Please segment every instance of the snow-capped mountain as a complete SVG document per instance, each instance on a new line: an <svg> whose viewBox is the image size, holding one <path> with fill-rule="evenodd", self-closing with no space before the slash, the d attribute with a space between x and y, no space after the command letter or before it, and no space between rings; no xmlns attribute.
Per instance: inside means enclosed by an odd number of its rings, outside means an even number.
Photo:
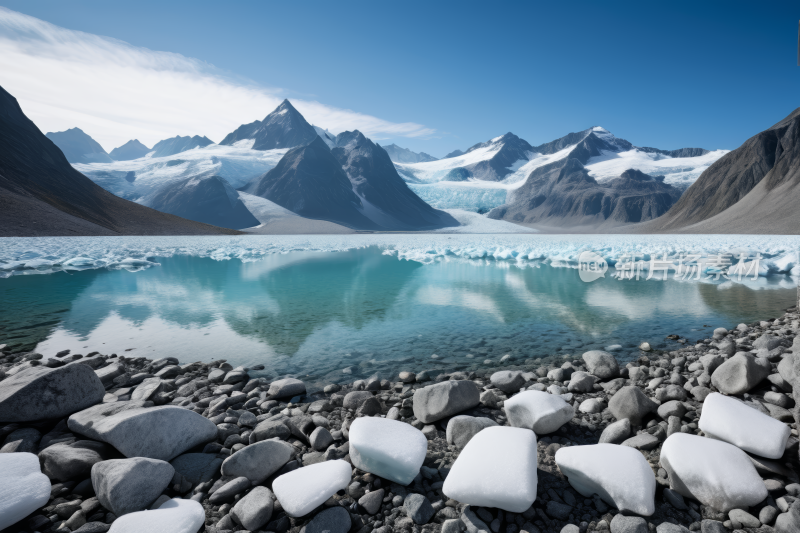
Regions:
<svg viewBox="0 0 800 533"><path fill-rule="evenodd" d="M318 135L318 131L294 108L288 100L284 100L276 109L262 120L240 126L224 138L220 145L230 145L243 140L253 140L252 148L256 150L286 149L309 144Z"/></svg>
<svg viewBox="0 0 800 533"><path fill-rule="evenodd" d="M136 139L127 142L121 146L113 149L109 154L114 161L128 161L137 159L143 157L152 150L150 149Z"/></svg>
<svg viewBox="0 0 800 533"><path fill-rule="evenodd" d="M339 134L336 138L336 146L332 149L332 153L347 175L354 191L362 201L364 215L383 228L391 230L414 230L438 228L448 226L458 226L457 222L448 214L433 208L415 194L398 174L388 154L384 149L367 138L358 130Z"/></svg>
<svg viewBox="0 0 800 533"><path fill-rule="evenodd" d="M232 229L241 229L256 226L259 222L240 200L238 193L225 179L215 176L193 177L168 184L143 200L142 203L159 211L179 216L187 219Z"/></svg>
<svg viewBox="0 0 800 533"><path fill-rule="evenodd" d="M381 146L388 154L392 161L398 163L414 163L436 161L436 158L424 152L417 153L405 148L403 148L395 144Z"/></svg>
<svg viewBox="0 0 800 533"><path fill-rule="evenodd" d="M112 159L99 144L87 134L77 127L61 132L49 132L46 135L64 154L68 162L75 163L111 162Z"/></svg>
<svg viewBox="0 0 800 533"><path fill-rule="evenodd" d="M153 157L165 157L177 154L197 148L202 148L214 144L214 142L204 136L196 136L191 137L187 136L178 136L160 141L153 146Z"/></svg>
<svg viewBox="0 0 800 533"><path fill-rule="evenodd" d="M518 137L508 134L474 146L464 153L433 162L406 164L395 163L399 172L417 194L427 202L437 208L459 208L483 213L512 201L515 190L522 186L534 170L571 157L583 164L589 175L599 183L619 177L627 170L634 169L648 174L665 176L664 183L682 190L686 188L711 164L725 154L725 150L711 151L695 148L668 151L651 148L637 148L624 139L619 139L602 127L594 127L580 132L572 133L548 143L533 147ZM485 170L483 175L475 169Z"/></svg>

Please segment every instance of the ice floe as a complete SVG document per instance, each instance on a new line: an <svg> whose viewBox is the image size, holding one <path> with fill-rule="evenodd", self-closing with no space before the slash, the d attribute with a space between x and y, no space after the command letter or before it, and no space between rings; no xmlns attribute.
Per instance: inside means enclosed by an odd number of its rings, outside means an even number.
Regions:
<svg viewBox="0 0 800 533"><path fill-rule="evenodd" d="M407 486L419 472L427 453L427 439L422 432L410 425L402 422L383 418L361 417L354 421L349 430L350 454L353 465L362 470Z"/></svg>

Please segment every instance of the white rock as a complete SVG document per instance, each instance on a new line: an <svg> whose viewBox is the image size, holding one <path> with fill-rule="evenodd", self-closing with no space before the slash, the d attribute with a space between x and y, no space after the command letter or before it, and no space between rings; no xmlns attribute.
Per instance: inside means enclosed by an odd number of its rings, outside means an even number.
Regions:
<svg viewBox="0 0 800 533"><path fill-rule="evenodd" d="M674 433L663 443L660 457L661 463L669 475L671 488L683 496L692 498L719 511L726 512L732 509L753 506L767 498L767 489L747 454L735 446L722 441L681 433Z"/></svg>
<svg viewBox="0 0 800 533"><path fill-rule="evenodd" d="M525 391L514 396L504 402L504 407L510 426L531 429L538 435L552 433L574 417L574 408L559 396L539 391Z"/></svg>
<svg viewBox="0 0 800 533"><path fill-rule="evenodd" d="M789 426L748 406L737 400L718 393L712 393L704 400L699 426L702 431L709 437L727 442L736 446L745 451L770 459L779 459L783 456L790 433Z"/></svg>
<svg viewBox="0 0 800 533"><path fill-rule="evenodd" d="M562 447L556 452L555 459L558 466L569 482L581 495L588 497L596 493L607 503L616 507L622 511L628 511L645 516L650 516L655 512L654 499L656 486L655 475L641 452L629 447L612 444L598 444L594 445Z"/></svg>
<svg viewBox="0 0 800 533"><path fill-rule="evenodd" d="M205 513L201 504L193 500L175 498L168 501L155 510L147 510L127 514L116 519L111 526L109 533L139 533L143 532L154 533L195 533L205 522Z"/></svg>
<svg viewBox="0 0 800 533"><path fill-rule="evenodd" d="M536 435L527 429L498 426L484 429L475 435L467 444L458 457L446 479L442 489L445 495L465 504L499 508L509 512L520 513L530 508L536 497L537 487L537 452Z"/></svg>
<svg viewBox="0 0 800 533"><path fill-rule="evenodd" d="M23 452L0 454L0 531L24 518L37 509L46 505L49 499L51 486L49 478L41 472L39 460L35 454Z"/></svg>
<svg viewBox="0 0 800 533"><path fill-rule="evenodd" d="M411 483L423 464L427 450L427 439L421 431L408 424L398 421L374 417L359 417L349 427L350 457L353 465L362 470L404 485Z"/></svg>
<svg viewBox="0 0 800 533"><path fill-rule="evenodd" d="M292 517L300 517L307 514L323 503L335 493L346 488L349 484L352 476L352 472L350 464L342 460L332 460L300 468L280 476L273 481L273 491L285 512Z"/></svg>

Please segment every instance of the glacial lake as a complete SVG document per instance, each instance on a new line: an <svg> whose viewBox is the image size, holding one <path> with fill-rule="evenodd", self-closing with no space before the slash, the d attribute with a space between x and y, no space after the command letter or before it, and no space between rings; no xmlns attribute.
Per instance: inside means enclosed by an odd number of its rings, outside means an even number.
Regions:
<svg viewBox="0 0 800 533"><path fill-rule="evenodd" d="M521 364L534 357L574 355L611 346L620 360L639 357L638 345L646 340L656 349L676 349L682 345L665 337L675 333L690 343L709 336L712 329L776 317L795 303L798 237L718 236L664 237L497 235L352 235L338 236L159 237L0 239L0 343L50 356L63 349L155 358L173 356L184 362L224 359L235 365L265 364L267 377L290 375L315 383L351 381L378 373L387 378L401 370L447 371L497 367L502 357L510 353L512 363ZM605 276L591 282L581 281L575 259L582 250L593 250L618 267L625 253L638 253L646 260L658 253L744 251L762 254L762 276L744 281L661 279L618 280L611 266Z"/></svg>

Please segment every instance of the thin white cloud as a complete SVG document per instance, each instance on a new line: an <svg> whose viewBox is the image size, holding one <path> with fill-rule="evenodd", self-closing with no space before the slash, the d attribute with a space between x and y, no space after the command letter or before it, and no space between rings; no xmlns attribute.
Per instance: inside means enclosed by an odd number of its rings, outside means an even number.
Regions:
<svg viewBox="0 0 800 533"><path fill-rule="evenodd" d="M282 101L279 91L234 79L205 62L174 53L148 50L115 39L62 28L36 18L0 7L0 85L17 98L26 115L44 132L80 127L109 151L135 137L150 147L159 140L177 135L205 135L217 142L240 125L262 119ZM388 138L430 136L436 131L416 123L395 123L349 110L332 107L319 102L290 99L310 123L337 132L356 129L377 140Z"/></svg>

